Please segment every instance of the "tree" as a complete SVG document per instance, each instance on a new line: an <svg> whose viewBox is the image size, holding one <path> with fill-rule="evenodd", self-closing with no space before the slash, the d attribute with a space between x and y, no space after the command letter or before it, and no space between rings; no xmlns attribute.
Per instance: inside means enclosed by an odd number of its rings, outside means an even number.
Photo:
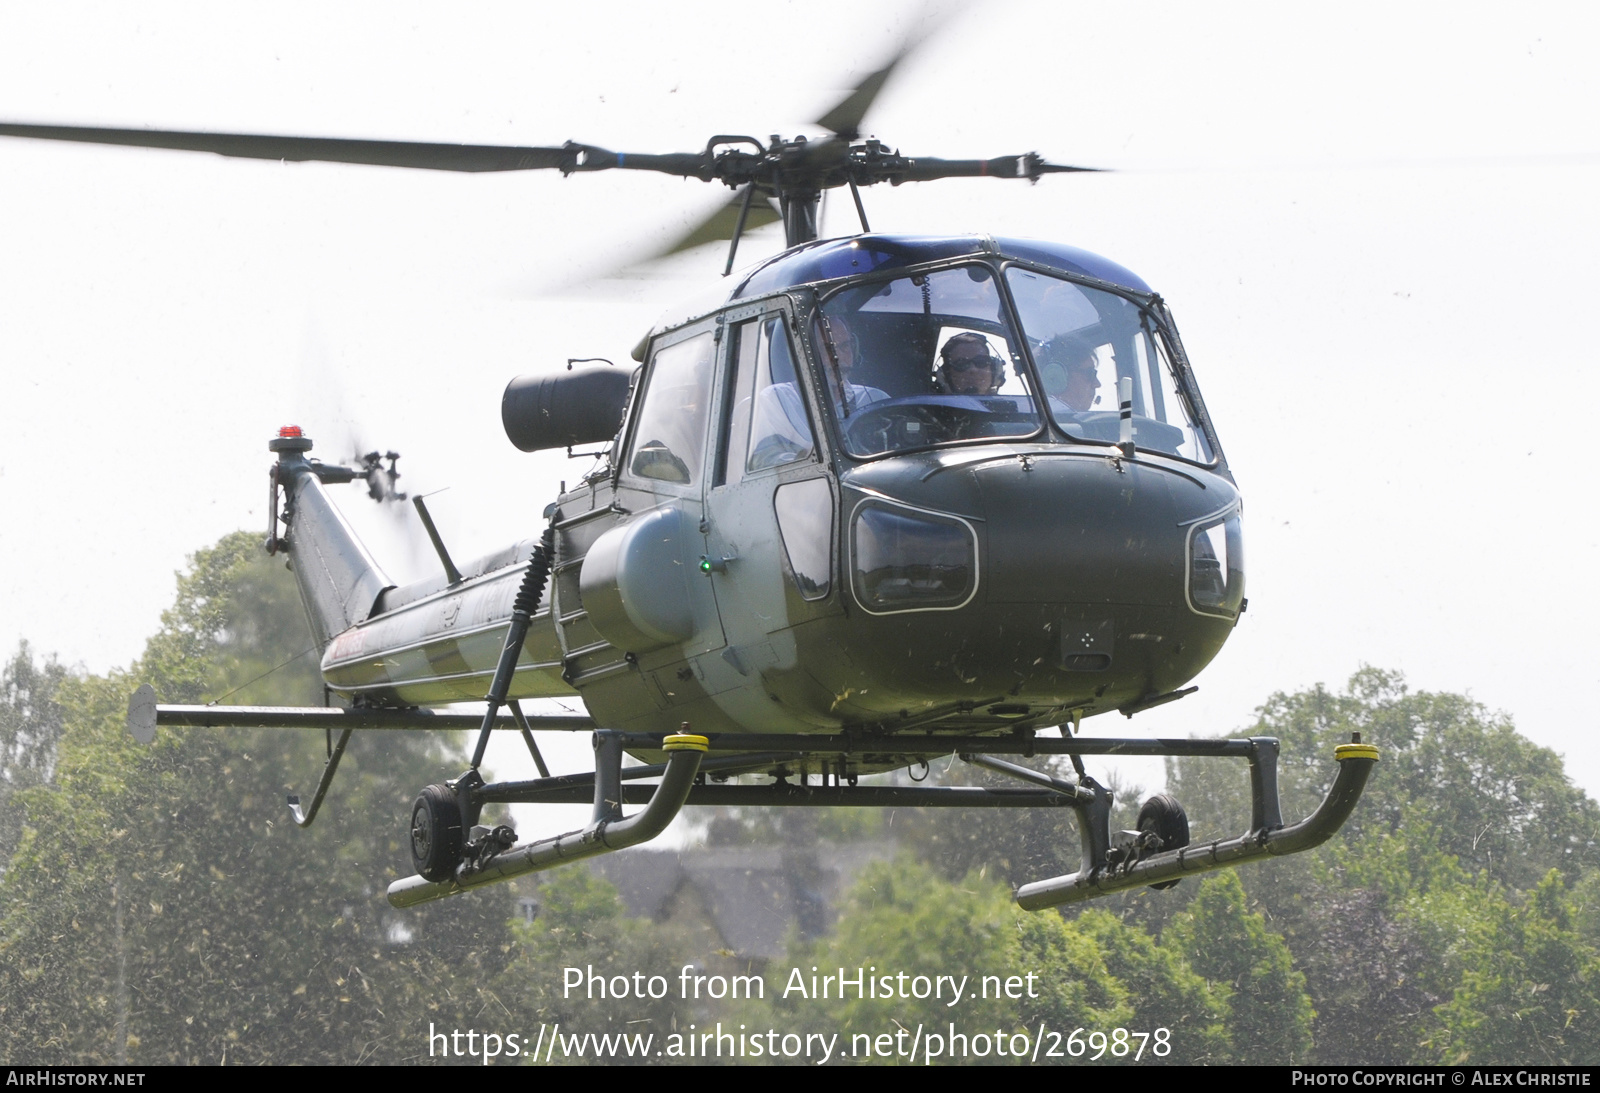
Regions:
<svg viewBox="0 0 1600 1093"><path fill-rule="evenodd" d="M1252 1064L1292 1064L1306 1062L1311 1054L1313 1007L1305 988L1305 976L1295 969L1289 947L1282 936L1268 929L1263 915L1247 911L1244 889L1234 871L1223 871L1205 879L1186 911L1176 917L1163 934L1163 946L1185 953L1192 969L1215 986L1225 987L1230 1010L1227 1027L1237 1060Z"/></svg>
<svg viewBox="0 0 1600 1093"><path fill-rule="evenodd" d="M965 1049L947 1047L946 1061L961 1063L1023 1061L999 1050L1000 1038L1020 1033L1059 1032L1058 1049L1075 1027L1106 1032L1129 1025L1133 1017L1125 989L1108 973L1093 940L1055 914L1033 915L1015 908L1005 887L973 874L954 884L910 858L868 867L846 899L834 937L796 950L789 960L803 990L776 999L773 1009L794 1027L838 1033L846 1050L854 1050L856 1036L876 1037L902 1028L947 1038L953 1032L967 1037ZM820 998L811 978L813 968L819 984L825 975L890 977L894 997L887 999L853 987ZM931 990L940 976L966 977L963 999L953 1004L953 987ZM1081 1061L1063 1052L1057 1061L1071 1065ZM895 1057L871 1056L860 1061L892 1062Z"/></svg>
<svg viewBox="0 0 1600 1093"><path fill-rule="evenodd" d="M507 1026L536 1039L541 1026L552 1035L617 1034L653 1036L652 1053L635 1055L622 1050L604 1057L592 1053L570 1057L557 1048L550 1061L614 1065L618 1063L645 1065L656 1061L654 1049L667 1050L667 1037L713 1019L724 1007L705 997L684 999L680 974L685 965L698 963L693 940L673 928L627 917L614 887L580 865L544 874L539 885L540 912L532 922L516 924L517 956L493 984L497 1002L509 1018ZM616 990L619 975L626 992L619 997Z"/></svg>
<svg viewBox="0 0 1600 1093"><path fill-rule="evenodd" d="M1317 806L1333 778L1332 750L1358 732L1382 754L1362 801L1338 838L1350 844L1425 822L1433 826L1439 851L1456 858L1469 873L1481 871L1514 889L1530 889L1553 867L1574 874L1600 866L1600 807L1567 778L1559 755L1518 735L1510 719L1463 695L1409 691L1401 675L1368 667L1357 672L1337 696L1320 686L1292 694L1276 693L1262 707L1249 735L1277 736L1282 742L1280 781L1285 820L1295 821ZM1184 758L1169 761L1169 784L1185 803L1197 827L1196 839L1236 833L1249 825L1248 782L1216 761Z"/></svg>
<svg viewBox="0 0 1600 1093"><path fill-rule="evenodd" d="M1317 1062L1336 1065L1405 1064L1436 1060L1425 1045L1435 1037L1438 1021L1433 1008L1449 997L1461 973L1462 937L1483 916L1492 885L1476 882L1449 856L1437 850L1432 828L1420 821L1408 831L1324 849L1312 862L1312 873L1287 934L1297 967L1304 972L1317 1012L1314 1028Z"/></svg>
<svg viewBox="0 0 1600 1093"><path fill-rule="evenodd" d="M313 829L296 830L282 803L286 780L304 783L318 774L323 741L288 732L161 731L148 749L137 745L123 728L127 699L136 682L151 682L165 701L190 702L228 693L285 661L290 667L255 683L254 693L285 704L315 698L315 666L296 656L308 645L292 585L243 532L199 553L141 661L130 672L62 681L59 698L64 717L54 783L19 793L27 825L0 891L0 1054L16 1063L398 1061L427 1055L427 1021L466 1025L483 1004L478 990L510 957L505 903L468 896L439 911L395 915L381 901L387 881L411 870L401 840L411 797L446 758L440 741L410 734L365 734L353 742L330 797Z"/></svg>
<svg viewBox="0 0 1600 1093"><path fill-rule="evenodd" d="M1445 1027L1436 1045L1447 1063L1590 1065L1600 1062L1600 953L1574 929L1572 903L1561 873L1552 869L1519 908L1501 903L1493 928L1477 947L1452 1000L1439 1008Z"/></svg>
<svg viewBox="0 0 1600 1093"><path fill-rule="evenodd" d="M12 801L16 793L48 782L53 774L62 726L62 710L55 697L68 673L53 657L37 665L27 642L22 641L10 662L0 672L0 875L14 851L22 829L22 809Z"/></svg>
<svg viewBox="0 0 1600 1093"><path fill-rule="evenodd" d="M1358 732L1382 753L1361 802L1341 832L1316 852L1241 869L1250 904L1284 934L1317 1002L1316 1049L1321 1062L1432 1062L1453 1042L1436 1007L1454 997L1488 951L1518 952L1511 911L1552 867L1583 878L1600 866L1600 807L1566 778L1559 756L1519 736L1508 719L1461 695L1410 692L1400 675L1364 667L1339 694L1317 687L1268 699L1249 734L1277 736L1283 742L1280 775L1284 816L1292 822L1316 807L1332 778L1332 749ZM1248 824L1249 792L1244 772L1213 760L1180 759L1169 762L1169 786L1188 806L1197 841L1238 833Z"/></svg>
<svg viewBox="0 0 1600 1093"><path fill-rule="evenodd" d="M1145 1062L1188 1065L1226 1063L1231 1057L1232 1049L1227 1027L1229 989L1214 987L1192 969L1179 951L1157 943L1146 931L1096 907L1083 912L1075 919L1076 928L1097 946L1108 972L1124 986L1134 1011L1133 1026L1149 1032L1162 1027L1172 1031L1172 1054L1162 1057L1152 1054Z"/></svg>

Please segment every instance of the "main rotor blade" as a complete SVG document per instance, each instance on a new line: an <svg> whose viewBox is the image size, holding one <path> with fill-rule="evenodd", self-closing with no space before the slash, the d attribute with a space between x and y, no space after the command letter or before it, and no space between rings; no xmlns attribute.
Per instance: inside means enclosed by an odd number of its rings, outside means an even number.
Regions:
<svg viewBox="0 0 1600 1093"><path fill-rule="evenodd" d="M949 18L949 11L937 11L933 5L925 3L910 21L913 28L901 41L894 53L883 66L863 78L857 87L815 122L847 141L853 141L860 136L861 123L876 98L881 92L898 65L915 52Z"/></svg>
<svg viewBox="0 0 1600 1093"><path fill-rule="evenodd" d="M1045 174L1058 173L1102 173L1105 169L1097 168L1050 164L1033 152L1021 155L997 157L985 160L951 160L934 157L906 157L903 172L894 181L923 181L954 177L980 177L1023 178L1033 181Z"/></svg>
<svg viewBox="0 0 1600 1093"><path fill-rule="evenodd" d="M909 44L895 54L886 65L864 78L859 86L815 122L848 141L860 136L860 126L867 112L898 64L906 57L912 48Z"/></svg>
<svg viewBox="0 0 1600 1093"><path fill-rule="evenodd" d="M652 259L659 259L708 243L732 239L742 202L742 193L736 193L688 230L685 234L652 255ZM751 203L745 222L745 232L780 221L781 216L771 199L763 195L757 195Z"/></svg>
<svg viewBox="0 0 1600 1093"><path fill-rule="evenodd" d="M489 172L540 169L573 169L580 148L497 146L195 132L0 123L0 136L208 152L222 156L285 161L317 161L465 172Z"/></svg>
<svg viewBox="0 0 1600 1093"><path fill-rule="evenodd" d="M371 166L400 166L430 171L524 171L557 170L561 172L614 170L649 171L710 180L710 160L698 152L671 152L665 155L627 154L569 141L559 147L522 147L509 144L429 144L419 141L368 141L330 136L267 136L257 133L195 133L179 130L106 130L77 125L17 125L0 122L0 136L20 136L41 141L67 141L204 152L252 160L287 160L294 163L364 163Z"/></svg>
<svg viewBox="0 0 1600 1093"><path fill-rule="evenodd" d="M0 136L208 152L229 157L298 162L315 161L476 173L559 168L564 174L612 169L644 170L710 180L711 161L701 153L627 154L570 142L558 147L479 145L305 137L0 123Z"/></svg>

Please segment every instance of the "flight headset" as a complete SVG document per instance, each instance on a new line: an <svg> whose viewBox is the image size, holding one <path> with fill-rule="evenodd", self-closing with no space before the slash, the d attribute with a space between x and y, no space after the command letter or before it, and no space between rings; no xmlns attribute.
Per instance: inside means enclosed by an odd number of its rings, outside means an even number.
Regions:
<svg viewBox="0 0 1600 1093"><path fill-rule="evenodd" d="M979 346L989 361L991 369L990 387L998 391L1006 377L1005 362L994 351L987 338L980 333L968 331L952 336L940 350L941 363L936 374L936 383L941 393L950 394L956 391L950 380L949 370L953 347Z"/></svg>

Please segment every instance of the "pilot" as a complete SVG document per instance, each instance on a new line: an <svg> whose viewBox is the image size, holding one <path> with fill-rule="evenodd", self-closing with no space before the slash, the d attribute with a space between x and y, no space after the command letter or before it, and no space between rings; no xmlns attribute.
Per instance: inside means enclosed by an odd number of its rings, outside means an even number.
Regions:
<svg viewBox="0 0 1600 1093"><path fill-rule="evenodd" d="M936 373L939 390L944 393L963 395L992 395L997 393L1005 378L1004 362L994 352L987 338L980 333L969 331L952 336L940 350L941 363Z"/></svg>
<svg viewBox="0 0 1600 1093"><path fill-rule="evenodd" d="M1065 404L1072 412L1087 412L1099 401L1097 393L1100 386L1098 357L1093 347L1072 334L1060 334L1046 342L1040 355L1041 379L1047 394Z"/></svg>

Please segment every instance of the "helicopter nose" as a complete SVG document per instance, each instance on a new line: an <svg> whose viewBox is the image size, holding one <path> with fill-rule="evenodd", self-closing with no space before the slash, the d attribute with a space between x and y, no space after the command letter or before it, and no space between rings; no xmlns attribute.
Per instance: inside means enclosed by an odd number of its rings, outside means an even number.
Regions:
<svg viewBox="0 0 1600 1093"><path fill-rule="evenodd" d="M993 698L1010 715L1077 706L1090 713L1126 707L1179 689L1219 652L1235 622L1243 578L1237 528L1238 492L1225 477L1142 453L1130 460L1099 450L1021 449L968 450L959 464L936 466L882 462L852 483L862 494L849 511L852 596L863 611L852 614L852 641L816 650L817 661L834 660L833 680L850 680L851 697L833 685L829 715L867 720L890 713ZM1001 714L972 712L976 724ZM1195 547L1204 532L1209 552Z"/></svg>
<svg viewBox="0 0 1600 1093"><path fill-rule="evenodd" d="M1035 603L1092 604L1179 607L1184 603L1185 535L1180 505L1175 493L1200 493L1193 481L1151 464L1094 457L1057 457L990 463L976 468L987 529L987 559L983 569L984 599L990 604Z"/></svg>
<svg viewBox="0 0 1600 1093"><path fill-rule="evenodd" d="M1123 459L1073 454L994 461L975 468L986 532L980 594L987 616L997 628L993 645L1000 658L1026 662L1027 640L1010 635L1045 629L1054 644L1023 685L1025 692L1053 693L1067 700L1081 688L1114 707L1180 688L1221 649L1237 612L1199 611L1192 602L1191 542L1197 528L1212 526L1223 512L1236 512L1238 494L1225 478L1147 458ZM1228 553L1235 568L1240 565L1236 548Z"/></svg>

